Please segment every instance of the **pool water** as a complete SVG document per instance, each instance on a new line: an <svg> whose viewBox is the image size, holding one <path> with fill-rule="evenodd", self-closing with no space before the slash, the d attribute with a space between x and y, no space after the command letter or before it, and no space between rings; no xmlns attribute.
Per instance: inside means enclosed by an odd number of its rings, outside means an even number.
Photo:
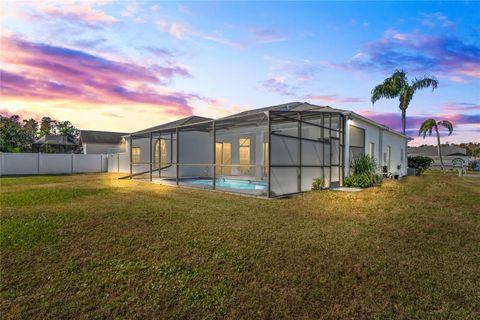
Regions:
<svg viewBox="0 0 480 320"><path fill-rule="evenodd" d="M217 188L228 188L246 190L266 190L267 186L267 183L262 181L241 180L231 179L217 179L215 184ZM193 179L181 179L181 183L199 186L212 186L212 180L208 179L197 179L191 178Z"/></svg>

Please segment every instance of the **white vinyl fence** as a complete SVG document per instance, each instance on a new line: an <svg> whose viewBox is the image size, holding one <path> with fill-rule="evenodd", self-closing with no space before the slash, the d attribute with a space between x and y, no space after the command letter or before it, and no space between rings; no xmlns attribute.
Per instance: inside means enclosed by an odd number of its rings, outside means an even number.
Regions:
<svg viewBox="0 0 480 320"><path fill-rule="evenodd" d="M108 168L107 155L99 154L57 154L35 153L0 153L0 176L13 175L33 175L56 174L90 173L95 172L106 172Z"/></svg>
<svg viewBox="0 0 480 320"><path fill-rule="evenodd" d="M130 171L129 153L117 153L115 154L109 154L108 157L108 172L129 173Z"/></svg>

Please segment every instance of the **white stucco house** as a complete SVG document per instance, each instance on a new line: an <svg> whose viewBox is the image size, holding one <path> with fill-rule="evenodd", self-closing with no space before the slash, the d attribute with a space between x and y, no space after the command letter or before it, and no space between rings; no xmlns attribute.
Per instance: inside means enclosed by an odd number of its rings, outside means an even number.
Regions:
<svg viewBox="0 0 480 320"><path fill-rule="evenodd" d="M218 119L192 116L135 132L125 137L130 177L150 180L155 182L244 193L267 197L278 197L310 190L314 178L322 178L326 187L342 186L345 177L349 175L349 163L354 156L365 154L375 159L381 172L403 177L407 172L407 145L408 137L381 124L350 111L300 102L294 102L243 112Z"/></svg>
<svg viewBox="0 0 480 320"><path fill-rule="evenodd" d="M85 154L101 154L120 153L126 151L125 146L125 140L124 136L129 134L128 133L118 132L96 131L92 130L81 130L79 136L79 142L82 147L82 152Z"/></svg>

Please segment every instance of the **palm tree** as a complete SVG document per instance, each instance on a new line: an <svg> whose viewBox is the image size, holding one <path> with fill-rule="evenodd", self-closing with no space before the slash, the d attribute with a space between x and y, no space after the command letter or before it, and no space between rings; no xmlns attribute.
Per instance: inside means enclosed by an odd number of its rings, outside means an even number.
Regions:
<svg viewBox="0 0 480 320"><path fill-rule="evenodd" d="M434 78L424 77L420 79L415 79L409 83L406 72L402 70L396 70L390 77L385 79L382 84L377 85L372 91L371 100L373 104L377 101L383 98L390 99L399 97L399 107L402 112L402 132L405 136L406 128L406 111L413 96L416 91L426 88L431 87L432 91L438 87L438 81Z"/></svg>
<svg viewBox="0 0 480 320"><path fill-rule="evenodd" d="M436 120L434 119L426 119L422 124L419 130L419 136L423 134L424 139L427 133L430 135L432 134L432 131L434 128L437 136L437 145L438 153L440 160L443 172L445 173L445 169L442 157L440 139L439 131L438 130L438 126L440 125L448 129L449 132L448 135L451 135L453 131L453 127L452 123L446 120L436 122Z"/></svg>

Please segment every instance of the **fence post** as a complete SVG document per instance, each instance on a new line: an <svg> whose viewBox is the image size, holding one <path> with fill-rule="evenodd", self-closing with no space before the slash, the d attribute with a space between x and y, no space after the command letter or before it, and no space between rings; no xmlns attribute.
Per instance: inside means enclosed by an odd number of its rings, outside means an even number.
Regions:
<svg viewBox="0 0 480 320"><path fill-rule="evenodd" d="M71 174L75 173L74 172L74 153L72 153L71 156Z"/></svg>
<svg viewBox="0 0 480 320"><path fill-rule="evenodd" d="M41 163L40 159L41 155L39 151L37 154L37 175L40 175L40 161Z"/></svg>

